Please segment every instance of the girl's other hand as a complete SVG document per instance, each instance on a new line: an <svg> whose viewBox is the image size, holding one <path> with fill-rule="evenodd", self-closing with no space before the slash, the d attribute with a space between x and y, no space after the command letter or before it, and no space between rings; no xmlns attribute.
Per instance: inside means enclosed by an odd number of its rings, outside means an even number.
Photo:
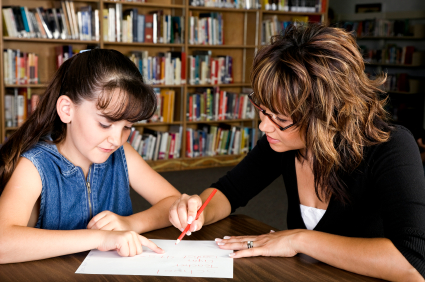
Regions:
<svg viewBox="0 0 425 282"><path fill-rule="evenodd" d="M130 257L141 254L143 251L142 246L145 246L157 253L161 254L165 252L151 241L133 231L111 231L105 232L106 236L102 242L97 248L98 250L103 251L116 250L120 256L126 257L130 256Z"/></svg>
<svg viewBox="0 0 425 282"><path fill-rule="evenodd" d="M194 195L190 196L186 194L182 194L180 198L175 201L170 208L169 213L169 219L172 224L181 231L182 231L186 228L187 224L191 224L189 231L186 235L190 235L192 232L197 231L201 229L204 223L204 212L202 212L198 219L195 220L197 212L202 205L202 200L198 195Z"/></svg>
<svg viewBox="0 0 425 282"><path fill-rule="evenodd" d="M222 239L218 238L215 240L220 249L233 250L240 250L229 255L233 258L236 258L258 256L271 256L290 257L294 256L298 253L294 248L291 243L294 239L297 233L302 232L302 230L284 230L286 231L270 232L270 233L258 236L226 236ZM253 247L248 250L248 241L252 241Z"/></svg>
<svg viewBox="0 0 425 282"><path fill-rule="evenodd" d="M110 211L102 211L102 212L93 217L87 225L87 229L106 230L114 231L118 231L135 230L131 226L130 221L128 217L120 216Z"/></svg>

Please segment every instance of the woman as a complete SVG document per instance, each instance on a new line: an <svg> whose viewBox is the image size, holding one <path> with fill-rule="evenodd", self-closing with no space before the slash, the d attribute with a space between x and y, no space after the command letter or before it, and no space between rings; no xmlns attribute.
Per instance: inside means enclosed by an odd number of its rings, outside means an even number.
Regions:
<svg viewBox="0 0 425 282"><path fill-rule="evenodd" d="M283 35L274 37L270 45L263 48L257 53L253 63L251 78L254 91L250 97L253 104L259 111L261 122L258 128L266 134L243 161L212 186L219 190L198 219L193 221L197 210L210 193L212 188L207 189L199 196L184 195L170 207L170 220L174 226L180 229L191 223L190 232L198 231L204 224L210 224L224 218L239 207L244 205L279 176L283 176L288 196L288 230L258 236L226 237L216 240L221 249L240 250L231 257L236 258L252 256L277 256L288 257L303 253L336 267L360 274L390 280L403 280L422 281L425 274L425 181L423 176L420 157L414 138L404 127L390 126L386 121L387 114L383 108L384 102L379 100L380 88L386 77L370 80L364 73L365 66L354 39L350 34L340 29L316 25L298 27L290 26Z"/></svg>

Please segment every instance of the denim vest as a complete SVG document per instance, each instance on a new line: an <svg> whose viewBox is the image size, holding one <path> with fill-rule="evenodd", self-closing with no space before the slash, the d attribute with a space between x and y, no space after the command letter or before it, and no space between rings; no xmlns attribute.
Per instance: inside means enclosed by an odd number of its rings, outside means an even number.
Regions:
<svg viewBox="0 0 425 282"><path fill-rule="evenodd" d="M58 152L56 145L41 141L21 155L30 160L38 170L42 183L40 210L36 228L55 230L63 230L86 229L91 218L102 211L108 210L122 216L127 216L133 213L130 197L128 173L124 150L122 146L112 154L104 163L91 165L86 180L82 169L74 165Z"/></svg>

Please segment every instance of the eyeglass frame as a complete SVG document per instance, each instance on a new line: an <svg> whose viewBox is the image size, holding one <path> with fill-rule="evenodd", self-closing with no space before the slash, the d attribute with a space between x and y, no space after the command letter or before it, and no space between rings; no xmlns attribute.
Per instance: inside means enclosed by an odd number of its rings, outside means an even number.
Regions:
<svg viewBox="0 0 425 282"><path fill-rule="evenodd" d="M248 97L252 105L258 109L262 114L268 117L270 121L278 127L280 131L284 131L284 130L288 129L294 125L296 124L294 123L293 123L285 127L283 127L280 125L275 121L274 120L272 115L268 113L253 101L252 97L251 96L255 93L253 92L249 94Z"/></svg>

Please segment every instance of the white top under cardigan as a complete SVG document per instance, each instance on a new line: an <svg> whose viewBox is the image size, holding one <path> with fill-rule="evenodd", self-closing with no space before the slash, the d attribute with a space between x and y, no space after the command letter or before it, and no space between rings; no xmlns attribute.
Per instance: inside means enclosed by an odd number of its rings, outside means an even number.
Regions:
<svg viewBox="0 0 425 282"><path fill-rule="evenodd" d="M301 214L302 217L305 225L308 230L313 230L326 212L326 210L316 208L307 206L300 204Z"/></svg>

